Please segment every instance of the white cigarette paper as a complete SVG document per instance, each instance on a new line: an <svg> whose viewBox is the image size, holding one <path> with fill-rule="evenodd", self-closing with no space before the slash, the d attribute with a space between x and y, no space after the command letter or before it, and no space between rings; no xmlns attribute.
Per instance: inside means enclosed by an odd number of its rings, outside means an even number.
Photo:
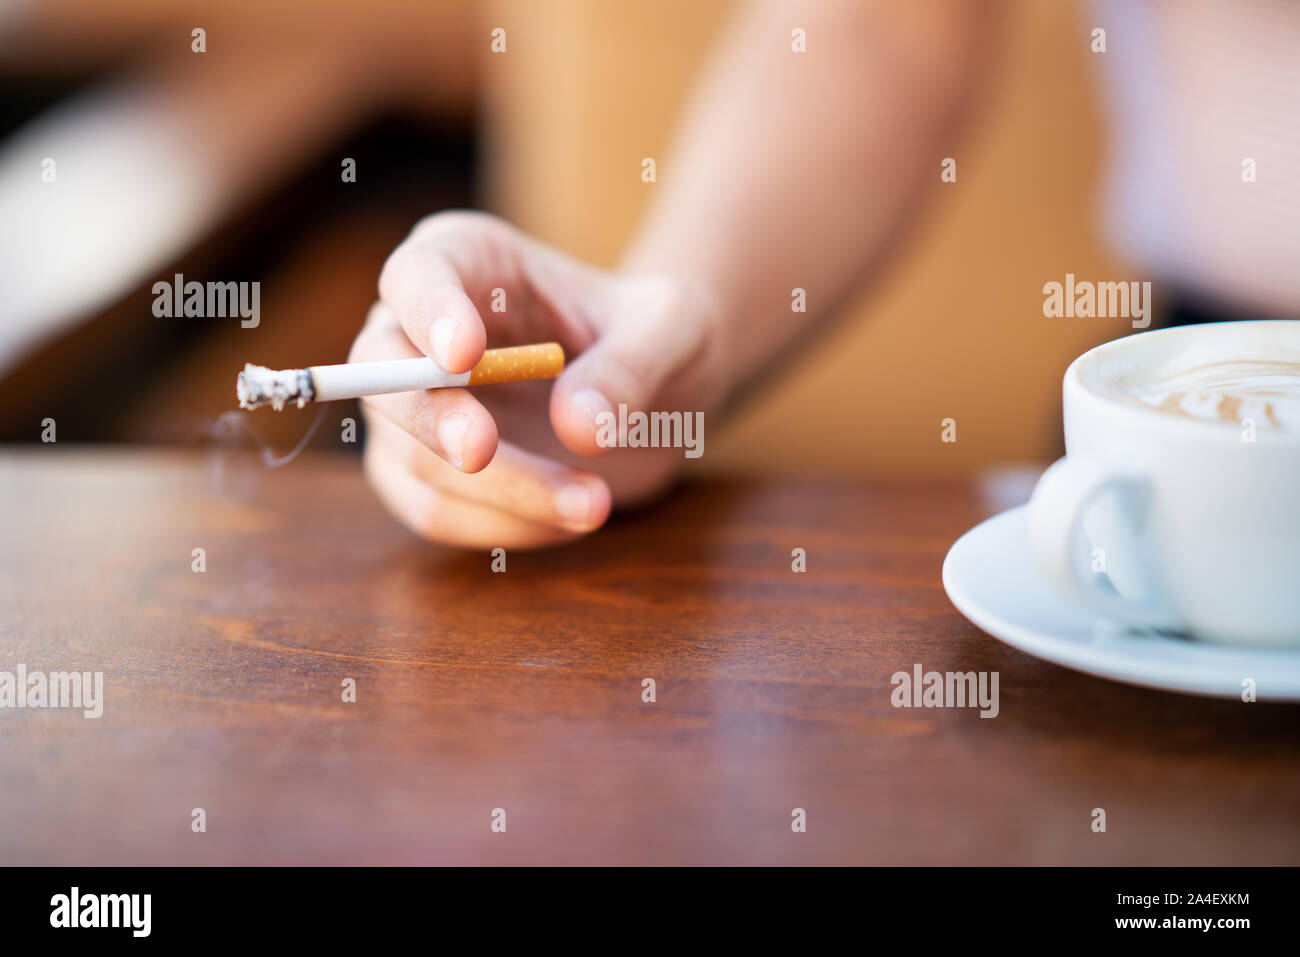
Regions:
<svg viewBox="0 0 1300 957"><path fill-rule="evenodd" d="M423 357L411 359L318 366L308 368L314 391L313 401L330 401L382 394L450 387L464 386L469 383L471 372L453 374L445 371L431 358Z"/></svg>

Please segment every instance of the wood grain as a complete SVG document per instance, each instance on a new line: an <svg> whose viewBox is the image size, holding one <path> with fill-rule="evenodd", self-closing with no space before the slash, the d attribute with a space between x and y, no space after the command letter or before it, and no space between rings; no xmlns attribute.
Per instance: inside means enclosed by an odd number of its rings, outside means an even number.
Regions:
<svg viewBox="0 0 1300 957"><path fill-rule="evenodd" d="M374 501L353 458L310 456L274 472L237 457L44 449L0 455L0 668L103 670L106 708L98 721L67 711L0 710L0 864L927 863L1300 864L1300 709L1175 696L1101 681L1032 659L984 635L952 609L939 584L940 562L954 538L993 509L972 484L699 484L566 549L508 555L506 574L492 574L488 556L429 547L395 525ZM1000 671L1001 716L989 721L970 711L892 709L889 676L918 662L931 669ZM792 548L808 549L808 573L791 572ZM1090 833L1092 808L1107 809L1108 832ZM807 809L808 833L791 833L791 810ZM492 808L507 810L507 833L490 831ZM657 702L641 702L642 678L656 678ZM191 833L191 810L206 810L207 833ZM341 701L343 679L357 681L357 703ZM206 549L206 573L190 571L195 547Z"/></svg>

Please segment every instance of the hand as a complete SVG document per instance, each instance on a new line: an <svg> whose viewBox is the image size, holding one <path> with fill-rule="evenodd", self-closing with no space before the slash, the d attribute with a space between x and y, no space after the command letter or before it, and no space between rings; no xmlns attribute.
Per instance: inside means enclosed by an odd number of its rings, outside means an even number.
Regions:
<svg viewBox="0 0 1300 957"><path fill-rule="evenodd" d="M434 215L422 221L386 261L379 282L380 297L352 348L349 361L360 362L428 355L451 373L470 370L486 348L557 340L565 350L568 366L556 381L484 386L476 391L447 389L371 397L362 402L368 430L364 470L380 497L398 519L429 540L470 547L533 547L569 541L602 525L614 504L641 501L663 490L685 459L682 448L604 449L597 442L600 412L657 410L712 413L725 394L713 310L707 298L668 278L624 275L590 267L525 236L503 222L486 214L458 212Z"/></svg>

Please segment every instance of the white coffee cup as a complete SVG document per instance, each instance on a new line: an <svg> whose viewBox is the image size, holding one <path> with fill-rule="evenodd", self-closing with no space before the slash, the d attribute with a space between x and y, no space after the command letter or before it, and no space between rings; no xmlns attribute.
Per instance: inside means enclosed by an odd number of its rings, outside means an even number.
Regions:
<svg viewBox="0 0 1300 957"><path fill-rule="evenodd" d="M1064 421L1067 456L1051 466L1039 481L1028 507L1031 543L1038 564L1056 586L1099 616L1229 644L1300 645L1300 429L1272 407L1237 421L1204 419L1214 408L1230 411L1243 409L1236 399L1223 406L1189 394L1181 405L1195 414L1179 414L1152 406L1160 390L1143 397L1144 387L1172 381L1181 368L1236 367L1300 364L1300 320L1279 320L1194 325L1138 334L1111 341L1078 357L1064 376ZM1251 398L1243 407L1254 413L1264 408Z"/></svg>

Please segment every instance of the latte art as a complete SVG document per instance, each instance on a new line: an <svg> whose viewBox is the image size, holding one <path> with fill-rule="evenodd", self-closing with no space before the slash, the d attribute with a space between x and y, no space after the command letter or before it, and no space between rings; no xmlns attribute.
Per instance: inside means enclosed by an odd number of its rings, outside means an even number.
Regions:
<svg viewBox="0 0 1300 957"><path fill-rule="evenodd" d="M1268 359L1218 361L1177 371L1131 375L1112 383L1112 388L1161 412L1199 420L1239 425L1248 420L1254 421L1256 429L1300 434L1300 362Z"/></svg>

